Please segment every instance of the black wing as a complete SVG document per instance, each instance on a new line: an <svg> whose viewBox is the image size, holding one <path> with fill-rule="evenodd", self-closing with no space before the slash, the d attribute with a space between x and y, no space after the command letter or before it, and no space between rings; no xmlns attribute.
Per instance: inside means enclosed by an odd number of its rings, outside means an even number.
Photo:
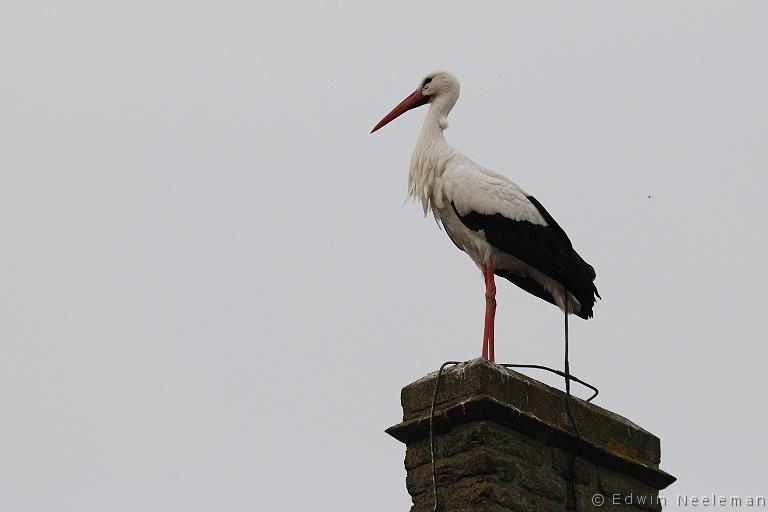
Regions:
<svg viewBox="0 0 768 512"><path fill-rule="evenodd" d="M563 285L582 304L578 316L586 319L593 317L593 308L596 298L600 296L593 282L596 275L594 269L579 256L565 232L541 204L532 196L527 196L528 200L535 206L548 225L544 226L525 221L512 220L498 213L490 215L471 211L462 216L453 204L454 211L463 223L473 231L483 231L487 241L497 249L512 255ZM534 280L526 276L520 276L499 268L496 274L507 279L528 292L554 304L552 296Z"/></svg>

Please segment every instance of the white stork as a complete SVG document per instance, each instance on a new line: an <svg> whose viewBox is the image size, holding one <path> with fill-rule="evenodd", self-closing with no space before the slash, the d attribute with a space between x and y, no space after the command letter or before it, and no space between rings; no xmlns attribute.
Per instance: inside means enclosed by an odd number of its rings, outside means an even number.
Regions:
<svg viewBox="0 0 768 512"><path fill-rule="evenodd" d="M373 133L405 112L422 105L430 105L411 159L409 178L409 196L422 203L425 214L430 210L456 246L469 255L483 273L486 287L486 305L482 357L494 361L494 323L496 306L494 274L504 278L526 291L557 306L567 314L571 313L585 319L592 318L595 301L599 294L593 282L596 275L594 269L579 256L565 232L537 199L527 193L509 179L477 164L446 143L443 132L448 126L447 117L459 97L460 83L452 73L442 71L429 74L420 83L419 87L389 113L372 129Z"/></svg>

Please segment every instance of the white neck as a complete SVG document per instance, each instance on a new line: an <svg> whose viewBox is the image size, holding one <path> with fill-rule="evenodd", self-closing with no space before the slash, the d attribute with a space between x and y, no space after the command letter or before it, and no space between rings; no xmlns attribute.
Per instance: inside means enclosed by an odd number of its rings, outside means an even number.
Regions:
<svg viewBox="0 0 768 512"><path fill-rule="evenodd" d="M422 126L417 143L412 155L410 167L408 192L409 196L419 201L422 205L425 214L433 207L440 209L444 207L442 197L442 182L441 178L448 160L454 153L453 149L445 140L443 132L448 126L447 117L456 100L441 95L434 98Z"/></svg>

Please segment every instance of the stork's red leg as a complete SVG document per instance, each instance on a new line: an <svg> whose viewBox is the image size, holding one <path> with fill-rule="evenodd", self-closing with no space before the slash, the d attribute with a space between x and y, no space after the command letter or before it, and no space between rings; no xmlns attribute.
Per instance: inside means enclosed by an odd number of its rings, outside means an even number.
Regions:
<svg viewBox="0 0 768 512"><path fill-rule="evenodd" d="M488 341L489 337L488 328L488 304L486 299L485 319L484 324L483 341L482 354L482 358L488 360ZM485 268L482 271L486 289L486 298L487 296L488 287L488 283L487 274Z"/></svg>
<svg viewBox="0 0 768 512"><path fill-rule="evenodd" d="M486 288L486 304L483 349L482 357L491 361L495 361L494 348L494 329L496 305L495 295L496 291L494 276L493 262L489 259L485 265L484 273Z"/></svg>

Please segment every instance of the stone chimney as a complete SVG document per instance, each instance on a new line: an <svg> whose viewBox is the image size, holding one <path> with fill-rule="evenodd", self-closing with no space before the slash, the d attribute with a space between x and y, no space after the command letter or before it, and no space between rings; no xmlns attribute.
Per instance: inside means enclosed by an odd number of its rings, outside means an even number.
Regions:
<svg viewBox="0 0 768 512"><path fill-rule="evenodd" d="M657 493L675 481L674 477L660 469L660 439L619 415L574 397L571 407L581 438L579 443L567 415L565 393L519 373L480 359L445 369L441 378L434 419L436 469L440 509L446 512L565 511L661 510L663 503ZM411 512L431 512L434 506L431 467L429 429L430 412L436 377L436 371L402 389L403 422L387 429L388 433L406 445L405 465L407 472L406 484L413 501ZM578 443L578 457L574 463L575 504L570 476L571 460Z"/></svg>

